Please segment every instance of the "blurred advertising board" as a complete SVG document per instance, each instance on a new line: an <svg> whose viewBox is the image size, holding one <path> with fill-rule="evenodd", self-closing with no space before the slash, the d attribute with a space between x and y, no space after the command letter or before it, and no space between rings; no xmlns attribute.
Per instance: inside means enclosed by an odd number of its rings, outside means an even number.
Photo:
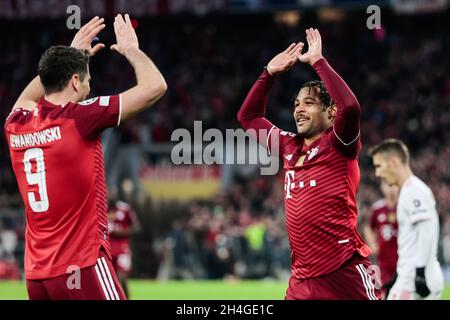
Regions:
<svg viewBox="0 0 450 320"><path fill-rule="evenodd" d="M140 174L141 186L148 194L152 198L156 200L178 200L183 201L195 199L210 199L220 190L221 184L221 173L222 169L220 165L180 165L176 166L168 164L158 164L154 165L147 165L143 167Z"/></svg>

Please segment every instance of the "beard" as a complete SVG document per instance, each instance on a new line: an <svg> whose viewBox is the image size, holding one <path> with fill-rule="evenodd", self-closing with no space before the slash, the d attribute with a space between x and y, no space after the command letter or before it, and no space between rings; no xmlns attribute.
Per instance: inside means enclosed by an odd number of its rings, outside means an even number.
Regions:
<svg viewBox="0 0 450 320"><path fill-rule="evenodd" d="M297 132L299 136L305 139L308 139L313 137L319 133L322 132L320 131L322 130L313 128L311 124L306 125L308 126L302 126L301 128L297 127Z"/></svg>

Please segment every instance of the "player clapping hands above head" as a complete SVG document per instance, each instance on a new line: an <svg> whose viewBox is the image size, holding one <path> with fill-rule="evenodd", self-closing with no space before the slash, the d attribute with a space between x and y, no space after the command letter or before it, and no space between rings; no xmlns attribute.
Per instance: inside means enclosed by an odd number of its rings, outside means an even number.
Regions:
<svg viewBox="0 0 450 320"><path fill-rule="evenodd" d="M291 250L291 277L285 299L366 299L375 300L380 298L380 292L368 273L370 249L363 241L356 228L357 216L356 193L359 182L359 170L357 157L361 147L359 132L361 110L357 99L345 82L331 67L323 56L321 35L317 29L307 29L306 34L308 50L303 52L304 46L302 42L292 44L284 51L274 57L249 92L238 114L238 120L245 129L253 129L260 132L259 141L267 146L272 153L276 153L284 160L285 176L285 199L286 221ZM321 79L302 84L296 95L294 104L293 117L297 127L297 133L285 132L274 125L264 117L269 91L278 75L291 69L299 61L311 65ZM267 132L265 139L263 132Z"/></svg>
<svg viewBox="0 0 450 320"><path fill-rule="evenodd" d="M107 128L117 126L122 121L152 105L163 96L167 88L165 80L150 58L140 50L138 40L128 15L117 15L114 24L117 43L110 48L123 55L134 68L137 84L130 89L118 95L97 97L84 101L90 92L89 58L106 46L101 43L91 46L92 41L105 26L103 19L95 17L78 31L70 47L64 46L51 47L40 58L38 71L39 75L27 86L18 99L5 123L5 130L9 146L13 168L25 206L27 221L25 259L25 275L30 299L102 299L116 300L125 298L112 267L107 226L106 188L100 132ZM69 289L67 285L71 265L81 269L80 283Z"/></svg>

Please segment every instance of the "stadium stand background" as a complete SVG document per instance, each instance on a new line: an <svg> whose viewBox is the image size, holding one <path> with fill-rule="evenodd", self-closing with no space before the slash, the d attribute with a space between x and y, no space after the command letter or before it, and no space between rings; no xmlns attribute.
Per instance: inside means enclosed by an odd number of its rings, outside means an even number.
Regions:
<svg viewBox="0 0 450 320"><path fill-rule="evenodd" d="M312 6L298 12L273 10L274 1L267 1L263 7L260 1L229 1L229 10L223 8L227 1L216 1L214 10L208 13L201 10L171 14L166 1L159 1L158 11L152 16L138 17L138 33L142 49L149 53L165 76L169 86L167 95L153 108L103 135L108 186L135 207L144 230L133 238L134 260L133 277L189 279L234 277L249 278L287 278L289 270L289 250L283 215L283 174L272 176L260 176L256 166L223 166L220 170L219 191L212 197L186 201L154 197L141 184L142 168L168 162L171 147L170 134L179 127L193 131L194 120L203 120L203 130L210 128L238 128L236 114L246 94L269 59L293 41L304 40L304 29L311 26L318 27L323 37L324 55L353 89L363 109L361 134L364 146L360 156L361 180L358 195L361 224L369 207L380 195L367 152L368 147L387 137L402 138L412 150L412 170L434 190L441 220L440 261L450 265L450 64L447 54L450 48L450 13L448 9L430 13L397 14L383 2L381 19L383 28L379 30L367 30L366 1L337 1L335 9L317 10ZM10 17L5 14L0 19L0 122L2 126L14 102L26 84L35 76L39 57L51 44L69 44L73 33L67 30L64 17L52 18L40 16ZM20 197L10 163L7 145L2 132L0 163L0 278L20 278L23 263L24 215ZM133 84L132 70L120 56L105 49L91 61L91 96L117 93ZM284 130L295 130L291 112L291 99L301 82L317 77L307 65L297 65L293 70L279 77L271 93L267 117ZM111 24L101 35L101 40L107 44L114 42ZM283 9L293 9L293 1L282 1Z"/></svg>

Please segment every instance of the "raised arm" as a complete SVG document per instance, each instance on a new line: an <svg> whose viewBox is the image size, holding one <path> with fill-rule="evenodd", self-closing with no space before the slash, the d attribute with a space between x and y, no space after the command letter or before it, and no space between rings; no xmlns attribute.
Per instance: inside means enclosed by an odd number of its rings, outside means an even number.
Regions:
<svg viewBox="0 0 450 320"><path fill-rule="evenodd" d="M71 44L72 47L83 50L88 50L91 56L95 55L100 50L105 47L103 43L99 43L92 48L91 44L94 39L105 26L103 18L96 16L83 26L76 34ZM44 97L45 93L39 77L37 75L25 88L13 106L13 110L17 108L21 108L30 109L34 108L39 100Z"/></svg>
<svg viewBox="0 0 450 320"><path fill-rule="evenodd" d="M242 127L246 130L253 129L258 131L262 129L266 131L265 142L258 134L257 138L259 142L264 143L269 147L269 137L275 127L270 121L265 118L266 106L269 92L274 82L276 75L288 71L296 63L298 54L299 54L304 43L293 43L284 51L275 56L268 64L266 68L255 83L249 92L240 109L237 118Z"/></svg>
<svg viewBox="0 0 450 320"><path fill-rule="evenodd" d="M335 135L335 145L345 153L352 153L356 152L359 146L360 126L360 117L361 109L358 101L352 91L345 82L333 69L322 55L322 43L320 34L317 29L306 29L308 48L308 52L299 55L299 60L312 66L324 83L327 90L337 107L336 115L333 128Z"/></svg>
<svg viewBox="0 0 450 320"><path fill-rule="evenodd" d="M238 113L237 119L241 125L245 130L251 129L258 129L262 128L269 129L273 126L265 117L266 107L269 93L274 81L274 77L269 74L267 70L264 70L247 95Z"/></svg>
<svg viewBox="0 0 450 320"><path fill-rule="evenodd" d="M36 76L26 87L20 95L16 101L12 109L13 110L18 109L16 108L30 109L34 108L39 100L44 97L45 94L44 89L41 83L39 76Z"/></svg>
<svg viewBox="0 0 450 320"><path fill-rule="evenodd" d="M138 39L132 25L128 14L125 15L125 20L120 14L115 17L114 27L117 43L110 48L116 51L125 57L130 63L134 69L137 81L135 86L121 94L121 106L122 110L121 119L124 120L138 113L151 106L163 96L167 90L167 85L164 78L158 69L149 57L139 49Z"/></svg>

